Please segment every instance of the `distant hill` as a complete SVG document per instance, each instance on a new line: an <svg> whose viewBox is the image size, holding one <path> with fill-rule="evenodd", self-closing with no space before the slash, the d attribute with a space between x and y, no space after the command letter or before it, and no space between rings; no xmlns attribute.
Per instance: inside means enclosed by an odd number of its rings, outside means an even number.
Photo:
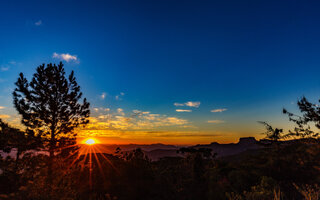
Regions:
<svg viewBox="0 0 320 200"><path fill-rule="evenodd" d="M217 153L217 157L221 157L233 155L238 154L245 151L254 149L258 149L264 147L253 137L243 137L245 138L240 138L238 143L222 144L215 142L208 145L197 145L192 147L197 148L207 148L212 149L212 152Z"/></svg>
<svg viewBox="0 0 320 200"><path fill-rule="evenodd" d="M138 148L142 149L142 150L147 152L160 149L163 150L176 150L182 147L182 146L171 145L167 145L159 143L155 143L157 144L127 144L123 145L111 144L96 144L95 147L98 151L101 151L101 153L107 153L111 154L115 153L116 149L119 148L123 151L125 152L127 151L131 151ZM83 144L79 146L86 146L86 144Z"/></svg>
<svg viewBox="0 0 320 200"><path fill-rule="evenodd" d="M212 153L217 153L218 158L226 157L236 155L248 151L254 151L258 149L265 148L262 144L268 143L268 141L264 140L257 141L254 137L244 137L240 138L238 143L221 144L214 142L210 144L200 144L192 146L185 146L167 145L159 143L146 145L142 144L131 144L121 145L111 144L113 145L107 144L98 144L94 145L95 152L99 153L103 153L114 154L118 147L124 152L131 151L138 148L142 149L151 160L157 160L163 157L182 157L183 155L176 152L182 147L188 147L197 149L200 148L207 148L212 149ZM15 149L9 155L15 158ZM79 152L83 154L87 153L84 147L83 150ZM1 152L0 153L5 158L8 154ZM85 147L85 144L81 144L80 146ZM291 141L287 141L284 143L288 143Z"/></svg>
<svg viewBox="0 0 320 200"><path fill-rule="evenodd" d="M182 157L183 155L177 153L177 150L184 146L167 145L159 143L158 144L142 145L137 144L119 145L109 145L99 144L99 148L102 153L114 153L118 147L124 152L133 150L137 148L142 149L151 160L157 160L163 157ZM234 155L244 152L248 150L253 150L258 149L264 147L253 137L243 137L245 138L240 138L238 143L222 144L215 142L208 144L189 146L188 147L197 149L200 148L207 148L212 149L212 152L217 153L217 157L222 157Z"/></svg>
<svg viewBox="0 0 320 200"><path fill-rule="evenodd" d="M249 150L254 150L262 148L264 148L264 146L259 143L254 137L243 137L245 138L240 138L238 143L222 144L220 144L216 142L214 142L210 144L197 145L188 147L197 149L201 148L207 148L212 149L212 153L217 153L217 158L222 157L235 155ZM158 149L150 151L145 150L148 157L152 159L153 160L157 160L162 157L177 157L175 156L181 157L182 155L177 153L177 151L180 147L179 148L171 149Z"/></svg>
<svg viewBox="0 0 320 200"><path fill-rule="evenodd" d="M106 148L112 149L116 149L118 147L125 151L130 151L139 148L145 151L150 151L158 149L163 149L165 150L172 149L170 150L180 148L180 146L172 145L167 145L159 143L155 143L157 144L136 144L118 145L105 145Z"/></svg>

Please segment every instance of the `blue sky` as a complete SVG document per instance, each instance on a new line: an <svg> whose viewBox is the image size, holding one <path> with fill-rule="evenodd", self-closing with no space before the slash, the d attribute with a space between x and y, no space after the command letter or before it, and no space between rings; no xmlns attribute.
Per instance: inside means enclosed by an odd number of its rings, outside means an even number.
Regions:
<svg viewBox="0 0 320 200"><path fill-rule="evenodd" d="M93 124L81 133L84 137L87 133L114 142L208 143L213 141L234 142L240 137L252 135L261 138L262 127L255 121L266 121L279 127L288 127L287 118L280 113L283 107L296 112L295 102L303 95L312 100L318 99L320 87L319 71L320 56L320 23L319 2L315 1L78 1L13 1L0 2L0 107L0 113L8 122L15 123L19 121L12 105L11 93L19 72L23 72L30 78L38 64L63 61L67 71L74 70L84 93L91 103ZM217 109L227 109L221 112L210 112ZM130 123L123 123L129 119Z"/></svg>

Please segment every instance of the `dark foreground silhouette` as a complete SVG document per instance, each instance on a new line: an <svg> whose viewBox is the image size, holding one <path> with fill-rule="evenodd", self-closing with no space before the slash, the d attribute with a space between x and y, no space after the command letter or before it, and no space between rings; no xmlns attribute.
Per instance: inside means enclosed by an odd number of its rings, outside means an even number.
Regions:
<svg viewBox="0 0 320 200"><path fill-rule="evenodd" d="M210 149L203 149L186 148L179 150L183 152L183 157L164 157L152 163L140 148L129 152L123 152L119 149L114 155L102 153L98 147L92 146L86 146L87 154L64 157L60 156L55 158L53 169L53 180L48 181L46 165L50 157L43 155L33 156L26 154L18 161L9 157L1 161L0 189L1 199L176 199L285 199L305 199L304 195L313 195L313 199L318 199L319 189L318 185L320 176L319 171L319 140L297 140L289 144L281 145L270 145L253 152L247 151L225 159L214 156Z"/></svg>

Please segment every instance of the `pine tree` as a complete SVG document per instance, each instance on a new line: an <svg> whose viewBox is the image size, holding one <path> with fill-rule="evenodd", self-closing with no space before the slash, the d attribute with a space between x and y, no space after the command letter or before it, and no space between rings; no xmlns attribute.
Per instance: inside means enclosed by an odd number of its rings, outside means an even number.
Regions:
<svg viewBox="0 0 320 200"><path fill-rule="evenodd" d="M49 151L50 156L48 169L49 175L52 174L52 165L54 157L69 147L72 148L76 142L76 135L74 129L89 122L88 118L90 114L89 105L85 97L83 98L82 103L79 103L82 98L82 93L74 75L73 70L67 78L65 75L65 71L62 63L61 62L57 65L53 64L43 64L36 68L36 72L30 82L26 79L23 73L20 74L16 83L15 82L16 87L13 93L14 105L17 110L22 117L22 122L27 128L27 130L32 131L41 138L44 145L44 149Z"/></svg>

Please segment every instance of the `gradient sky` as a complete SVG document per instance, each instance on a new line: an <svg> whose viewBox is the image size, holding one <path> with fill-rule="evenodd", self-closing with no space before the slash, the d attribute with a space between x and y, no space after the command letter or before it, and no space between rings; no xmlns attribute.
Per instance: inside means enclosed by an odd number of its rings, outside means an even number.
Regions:
<svg viewBox="0 0 320 200"><path fill-rule="evenodd" d="M216 1L96 1L0 1L0 117L13 124L18 125L20 120L12 105L12 92L19 72L25 73L29 80L38 64L63 61L68 72L73 69L84 94L91 104L92 116L90 125L84 130L79 130L80 137L97 137L101 142L112 143L149 143L188 144L219 142L236 142L239 137L249 136L262 137L263 127L256 121L266 121L277 127L286 128L290 126L286 117L281 112L283 107L296 112L296 101L303 95L312 100L319 98L320 84L319 74L320 70L320 1L261 1L257 0L243 1L236 0Z"/></svg>

